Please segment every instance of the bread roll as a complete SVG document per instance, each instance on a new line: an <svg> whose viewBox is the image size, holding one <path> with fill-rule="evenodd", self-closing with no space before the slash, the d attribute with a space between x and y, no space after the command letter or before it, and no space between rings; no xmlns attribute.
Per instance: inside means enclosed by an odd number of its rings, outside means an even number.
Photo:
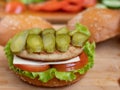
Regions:
<svg viewBox="0 0 120 90"><path fill-rule="evenodd" d="M94 8L90 8L86 10L81 13L80 13L75 17L68 22L68 25L69 29L72 29L70 30L74 29L76 23L80 23L86 26L87 26L91 33L91 37L90 39L91 41L100 42L116 36L116 35L120 34L120 10L114 10L106 9Z"/></svg>
<svg viewBox="0 0 120 90"><path fill-rule="evenodd" d="M39 28L43 29L46 28L50 28L52 27L51 24L44 20L38 16L26 14L21 14L17 15L13 14L8 14L0 13L0 45L5 45L7 41L17 33L23 30L34 28Z"/></svg>
<svg viewBox="0 0 120 90"><path fill-rule="evenodd" d="M46 87L60 87L70 85L78 81L83 78L83 76L86 74L81 75L77 73L76 74L76 79L72 81L68 81L60 80L54 77L54 78L50 80L46 83L44 83L40 81L36 78L37 79L31 79L25 76L23 76L19 74L17 74L20 78L22 80L32 85Z"/></svg>

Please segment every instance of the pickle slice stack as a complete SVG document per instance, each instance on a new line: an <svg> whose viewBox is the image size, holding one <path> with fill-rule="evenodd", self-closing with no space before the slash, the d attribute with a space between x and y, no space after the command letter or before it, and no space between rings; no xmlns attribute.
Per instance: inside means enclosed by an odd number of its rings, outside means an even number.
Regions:
<svg viewBox="0 0 120 90"><path fill-rule="evenodd" d="M52 28L45 29L43 30L38 28L34 28L32 29L26 30L18 34L14 37L13 37L11 45L11 51L15 53L20 52L23 50L27 50L30 53L40 53L44 52L48 53L52 53L56 51L65 52L69 49L70 46L78 47L82 47L88 39L90 37L90 33L88 29L86 27L79 24L76 24L76 29L71 31L67 30L69 29L65 27L58 29L60 30L55 30Z"/></svg>

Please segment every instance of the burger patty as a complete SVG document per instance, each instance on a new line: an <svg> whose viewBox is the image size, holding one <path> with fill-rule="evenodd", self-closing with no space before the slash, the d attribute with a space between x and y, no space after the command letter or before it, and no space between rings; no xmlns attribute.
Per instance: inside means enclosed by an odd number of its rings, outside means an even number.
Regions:
<svg viewBox="0 0 120 90"><path fill-rule="evenodd" d="M17 54L18 57L19 55L19 57L31 60L44 61L58 61L67 60L75 57L81 54L83 50L83 48L79 48L72 46L70 46L68 51L64 52L64 53L56 51L56 52L50 54L46 53L48 54L44 53L39 53L41 54L33 53L29 53L25 50Z"/></svg>

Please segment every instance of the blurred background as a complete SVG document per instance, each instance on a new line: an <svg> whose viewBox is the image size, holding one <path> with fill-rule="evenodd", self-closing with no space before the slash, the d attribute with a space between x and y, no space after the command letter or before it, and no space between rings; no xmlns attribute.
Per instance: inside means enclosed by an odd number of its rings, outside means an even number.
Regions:
<svg viewBox="0 0 120 90"><path fill-rule="evenodd" d="M22 13L29 14L39 15L39 16L44 18L49 21L53 23L57 23L61 24L65 23L77 14L84 11L85 10L91 7L106 8L119 9L120 7L120 0L0 0L0 12L2 12L14 14L18 14Z"/></svg>

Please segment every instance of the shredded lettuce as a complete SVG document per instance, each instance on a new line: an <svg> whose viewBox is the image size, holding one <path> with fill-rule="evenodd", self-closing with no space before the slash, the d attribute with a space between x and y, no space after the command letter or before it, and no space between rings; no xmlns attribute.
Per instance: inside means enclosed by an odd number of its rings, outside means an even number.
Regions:
<svg viewBox="0 0 120 90"><path fill-rule="evenodd" d="M39 80L45 83L46 82L47 82L53 78L54 77L55 77L60 80L71 81L75 79L76 79L76 77L75 73L83 74L87 72L85 71L88 71L92 66L93 68L94 62L95 46L95 43L92 43L92 44L88 42L85 43L84 47L84 51L88 56L88 62L83 68L76 70L68 72L62 72L58 71L54 68L49 69L43 72L30 72L22 70L18 68L14 67L13 62L13 55L10 49L10 42L12 41L9 41L5 47L4 51L5 51L6 56L7 56L10 69L11 69L17 73L23 75L24 75L32 79L37 78L38 76L38 80Z"/></svg>

